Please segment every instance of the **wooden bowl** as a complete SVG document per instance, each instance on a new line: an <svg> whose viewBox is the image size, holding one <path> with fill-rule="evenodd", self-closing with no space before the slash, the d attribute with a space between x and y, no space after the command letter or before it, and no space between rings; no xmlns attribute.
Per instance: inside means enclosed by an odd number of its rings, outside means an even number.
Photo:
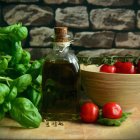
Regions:
<svg viewBox="0 0 140 140"><path fill-rule="evenodd" d="M114 101L120 104L124 111L125 110L129 110L135 107L139 107L140 105L140 74L117 74L99 72L99 67L94 66L96 65L91 65L87 66L81 65L81 81L86 94L93 100L93 102L100 106L103 106L105 103Z"/></svg>

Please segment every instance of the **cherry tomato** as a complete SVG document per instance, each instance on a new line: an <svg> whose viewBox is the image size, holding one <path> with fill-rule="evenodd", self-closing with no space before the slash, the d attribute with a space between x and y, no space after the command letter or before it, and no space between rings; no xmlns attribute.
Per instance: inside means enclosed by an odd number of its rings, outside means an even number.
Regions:
<svg viewBox="0 0 140 140"><path fill-rule="evenodd" d="M133 63L131 62L126 62L122 63L122 64L120 68L120 73L129 74L135 74L136 73L136 69Z"/></svg>
<svg viewBox="0 0 140 140"><path fill-rule="evenodd" d="M140 73L140 59L137 64L137 72Z"/></svg>
<svg viewBox="0 0 140 140"><path fill-rule="evenodd" d="M114 64L116 68L116 73L120 73L121 71L121 67L123 63L124 62L118 61Z"/></svg>
<svg viewBox="0 0 140 140"><path fill-rule="evenodd" d="M105 104L102 109L102 113L103 117L111 119L117 119L121 117L122 115L122 110L120 106L120 105L115 102L109 102Z"/></svg>
<svg viewBox="0 0 140 140"><path fill-rule="evenodd" d="M99 110L98 106L91 102L87 102L83 104L80 109L80 116L82 121L88 123L96 122L97 119L99 115Z"/></svg>
<svg viewBox="0 0 140 140"><path fill-rule="evenodd" d="M100 68L100 72L114 73L116 72L116 67L113 65L103 64Z"/></svg>

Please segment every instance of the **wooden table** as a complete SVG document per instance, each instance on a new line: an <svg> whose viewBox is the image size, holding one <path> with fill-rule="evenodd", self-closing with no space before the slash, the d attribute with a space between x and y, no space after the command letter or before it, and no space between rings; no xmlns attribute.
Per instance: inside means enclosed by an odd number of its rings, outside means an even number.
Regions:
<svg viewBox="0 0 140 140"><path fill-rule="evenodd" d="M139 140L140 138L140 109L136 108L134 108L130 111L133 113L129 117L121 126L117 127L102 126L97 124L87 124L76 122L63 122L64 125L58 125L57 123L57 127L52 123L54 122L49 122L50 127L47 127L45 122L42 122L39 128L33 129L27 129L23 128L16 122L8 118L6 118L1 121L0 122L0 139L50 139L77 139L91 139L95 140L100 139L122 139L122 140L126 139L130 139L135 140L135 139Z"/></svg>

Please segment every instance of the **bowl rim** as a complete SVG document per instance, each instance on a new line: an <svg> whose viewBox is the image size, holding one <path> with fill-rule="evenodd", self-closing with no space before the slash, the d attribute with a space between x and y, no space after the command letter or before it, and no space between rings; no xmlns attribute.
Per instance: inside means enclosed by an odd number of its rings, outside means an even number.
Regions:
<svg viewBox="0 0 140 140"><path fill-rule="evenodd" d="M114 75L127 76L131 76L129 75L136 76L140 76L140 73L131 74L119 73L114 73L100 72L94 71L90 71L83 69L80 67L80 71L86 72L89 73L99 74L110 75ZM84 66L86 66L85 64ZM93 65L93 64L92 63L92 65Z"/></svg>
<svg viewBox="0 0 140 140"><path fill-rule="evenodd" d="M102 74L111 75L111 74L118 75L128 75L126 76L131 75L140 75L140 74L135 73L137 74L129 74L117 73L112 73L100 72L95 72L93 71L94 72L90 71L82 70L81 68L81 71L92 73L96 73L100 74L98 73Z"/></svg>

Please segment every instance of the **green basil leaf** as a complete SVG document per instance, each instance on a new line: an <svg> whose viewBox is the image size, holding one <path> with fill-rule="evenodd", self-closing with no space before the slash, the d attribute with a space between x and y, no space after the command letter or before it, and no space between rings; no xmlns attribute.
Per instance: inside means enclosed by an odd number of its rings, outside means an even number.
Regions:
<svg viewBox="0 0 140 140"><path fill-rule="evenodd" d="M4 102L5 98L8 94L10 90L8 86L6 84L0 83L0 104L2 104Z"/></svg>
<svg viewBox="0 0 140 140"><path fill-rule="evenodd" d="M2 58L4 59L0 59L0 73L3 73L8 67L8 62L6 58Z"/></svg>
<svg viewBox="0 0 140 140"><path fill-rule="evenodd" d="M10 66L13 66L19 63L22 57L22 53L23 51L21 44L21 42L13 42L11 48L12 46L12 57L10 62Z"/></svg>
<svg viewBox="0 0 140 140"><path fill-rule="evenodd" d="M12 86L16 86L18 94L19 93L20 93L27 89L27 88L30 84L31 86L32 78L30 74L25 74L19 77L13 81Z"/></svg>
<svg viewBox="0 0 140 140"><path fill-rule="evenodd" d="M10 91L6 98L6 101L11 101L15 99L17 95L17 89L14 85L11 89L10 87Z"/></svg>
<svg viewBox="0 0 140 140"><path fill-rule="evenodd" d="M39 92L39 91L32 87L30 87L29 89L28 87L27 93L26 93L29 100L37 107L38 107L41 99L41 92Z"/></svg>
<svg viewBox="0 0 140 140"><path fill-rule="evenodd" d="M25 64L17 64L15 67L16 72L21 75L25 74L27 70L25 66L23 65Z"/></svg>
<svg viewBox="0 0 140 140"><path fill-rule="evenodd" d="M2 106L4 112L8 112L11 108L11 103L9 102L4 102Z"/></svg>
<svg viewBox="0 0 140 140"><path fill-rule="evenodd" d="M21 97L20 98L16 98L12 103L11 109L10 112L11 117L23 126L27 128L35 128L39 127L40 124L42 120L42 118L39 112L38 111L38 110L29 99Z"/></svg>
<svg viewBox="0 0 140 140"><path fill-rule="evenodd" d="M31 56L29 52L25 50L23 50L22 55L22 57L20 63L24 64L25 65L29 64L30 62Z"/></svg>
<svg viewBox="0 0 140 140"><path fill-rule="evenodd" d="M35 79L37 78L37 77L40 73L42 65L40 62L41 61L36 60L34 61L33 61L27 73L31 74L34 80Z"/></svg>

